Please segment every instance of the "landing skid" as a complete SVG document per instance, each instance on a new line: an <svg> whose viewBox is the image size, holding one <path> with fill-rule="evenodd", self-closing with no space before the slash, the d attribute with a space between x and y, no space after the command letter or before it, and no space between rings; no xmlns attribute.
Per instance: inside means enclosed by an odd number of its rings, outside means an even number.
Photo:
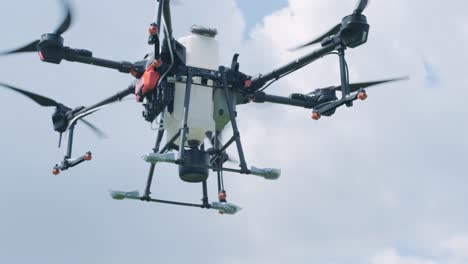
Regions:
<svg viewBox="0 0 468 264"><path fill-rule="evenodd" d="M137 191L131 192L111 191L112 198L119 200L129 199L191 207L217 210L222 214L236 214L242 208L232 203L228 203L226 199L227 195L224 186L223 172L233 172L246 175L253 175L262 177L268 180L277 180L280 176L282 170L276 169L261 169L254 167L248 168L245 158L241 142L234 109L228 86L228 69L221 67L216 75L218 86L214 89L222 89L224 94L234 135L223 147L218 139L219 131L215 131L213 151L210 154L209 162L204 164L200 163L196 163L185 158L188 150L186 150L188 130L188 117L190 105L190 100L192 80L194 76L213 78L211 75L205 77L206 71L191 67L187 67L187 73L186 88L184 102L184 109L182 126L179 130L166 144L161 150L159 150L164 133L164 116L161 117L159 129L155 146L152 153L143 156L142 159L151 164L144 195L141 196ZM208 189L206 179L202 180L203 195L201 204L197 204L178 202L157 199L151 198L151 189L156 163L170 163L193 168L201 168L211 170L217 173L218 185L218 195L219 201L210 203L208 196ZM225 168L223 158L228 147L235 143L237 148L238 154L240 160L239 169ZM175 143L178 139L180 148L177 156L173 151ZM205 148L203 143L200 148ZM233 61L234 64L236 56Z"/></svg>
<svg viewBox="0 0 468 264"><path fill-rule="evenodd" d="M127 199L132 200L137 200L151 202L166 204L176 205L181 206L192 207L204 209L211 209L218 210L220 213L225 214L233 215L240 211L242 208L232 203L224 202L215 202L204 204L197 204L178 202L157 199L149 198L141 196L138 191L125 192L121 191L110 191L111 197L116 200L123 200Z"/></svg>

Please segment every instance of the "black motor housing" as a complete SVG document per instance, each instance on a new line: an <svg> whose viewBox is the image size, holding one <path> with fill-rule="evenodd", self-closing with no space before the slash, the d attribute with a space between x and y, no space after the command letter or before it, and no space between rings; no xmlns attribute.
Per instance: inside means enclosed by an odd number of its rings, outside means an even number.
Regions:
<svg viewBox="0 0 468 264"><path fill-rule="evenodd" d="M203 181L207 180L209 174L209 170L210 169L196 166L184 165L179 165L179 176L183 181L193 183L203 182ZM184 150L184 162L187 164L193 164L205 166L209 165L210 155L205 151L194 148Z"/></svg>
<svg viewBox="0 0 468 264"><path fill-rule="evenodd" d="M41 60L51 63L58 64L61 62L65 55L64 46L64 39L60 35L56 34L43 34L41 39L37 46L39 53L40 51Z"/></svg>
<svg viewBox="0 0 468 264"><path fill-rule="evenodd" d="M359 46L367 42L370 27L365 16L361 14L354 14L344 18L342 21L342 26L340 31L340 35L342 40L347 47L354 48Z"/></svg>
<svg viewBox="0 0 468 264"><path fill-rule="evenodd" d="M328 103L334 102L334 101L338 100L334 87L329 87L331 88L318 89L314 91L314 95L316 99L317 106L315 110L317 110L328 105ZM321 114L324 116L331 116L335 113L336 109L333 109Z"/></svg>

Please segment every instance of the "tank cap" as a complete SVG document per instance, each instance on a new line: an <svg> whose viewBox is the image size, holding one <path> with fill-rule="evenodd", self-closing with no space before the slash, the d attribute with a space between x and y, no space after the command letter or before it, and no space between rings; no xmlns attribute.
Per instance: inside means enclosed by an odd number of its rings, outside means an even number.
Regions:
<svg viewBox="0 0 468 264"><path fill-rule="evenodd" d="M191 28L191 32L194 34L200 35L213 38L217 35L218 32L216 28L209 28L201 26L195 25L194 24Z"/></svg>

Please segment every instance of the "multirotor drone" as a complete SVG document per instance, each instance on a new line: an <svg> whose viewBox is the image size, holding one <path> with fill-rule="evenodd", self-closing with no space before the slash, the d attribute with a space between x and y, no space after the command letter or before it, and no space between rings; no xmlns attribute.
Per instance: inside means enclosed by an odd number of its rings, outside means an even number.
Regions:
<svg viewBox="0 0 468 264"><path fill-rule="evenodd" d="M43 107L56 107L52 117L54 130L60 134L59 147L63 133L67 133L67 147L65 157L52 169L55 175L92 159L92 153L88 152L78 158L72 158L73 139L76 125L80 121L101 136L101 131L84 118L109 105L120 101L131 94L144 106L143 117L146 121L159 124L155 145L152 152L142 157L150 165L146 187L142 195L137 192L111 191L111 196L118 200L129 199L218 210L222 213L233 214L241 210L237 205L227 202L223 172L229 172L259 176L269 180L279 179L281 169L249 167L245 158L239 130L236 120L236 107L251 103L272 103L312 109L312 118L316 120L334 115L336 109L344 105L350 108L355 100L365 100L367 96L365 88L380 84L402 80L401 78L350 84L345 52L349 48L356 48L366 43L370 27L363 13L368 4L368 0L361 0L352 14L343 18L341 22L321 36L299 47L305 48L318 43L321 47L269 73L252 76L240 71L238 59L239 55L235 54L229 67L219 65L218 44L216 40L217 29L198 26L193 26L190 35L177 40L173 37L170 0L157 0L156 21L150 25L148 44L154 48L143 60L132 62L124 61L120 62L94 57L91 51L64 46L64 40L61 35L66 32L72 23L73 13L69 3L62 0L65 12L65 18L56 30L25 46L0 55L8 55L26 52L38 52L40 59L45 62L59 64L64 60L113 69L126 74L130 74L135 78L128 87L114 95L91 106L72 108L49 98L6 84L0 85L27 96ZM331 53L339 56L341 84L316 90L307 94L294 93L287 97L268 94L264 91L277 80ZM172 163L178 166L179 176L182 181L202 184L203 195L201 204L185 203L156 199L151 196L151 188L157 163ZM210 170L217 174L218 201L209 203L207 181ZM237 149L239 168L229 168L224 165L232 158L225 153L234 143ZM220 136L229 123L234 134L224 144ZM338 99L337 92L342 93Z"/></svg>

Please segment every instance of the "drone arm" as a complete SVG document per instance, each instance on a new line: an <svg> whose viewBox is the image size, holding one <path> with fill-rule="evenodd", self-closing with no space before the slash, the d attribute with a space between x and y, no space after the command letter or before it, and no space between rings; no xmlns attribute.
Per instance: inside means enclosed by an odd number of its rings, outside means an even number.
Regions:
<svg viewBox="0 0 468 264"><path fill-rule="evenodd" d="M69 121L70 126L79 120L99 110L100 108L112 103L122 100L125 97L134 93L134 86L132 83L128 88L112 96L97 103L93 105L83 109L73 114L73 115L70 119L70 123Z"/></svg>
<svg viewBox="0 0 468 264"><path fill-rule="evenodd" d="M251 98L251 100L256 103L263 103L267 102L272 103L292 106L301 107L308 109L312 109L316 106L316 102L314 98L315 97L304 97L302 101L302 99L294 99L289 97L285 97L273 95L270 95L263 92L262 92L254 94Z"/></svg>
<svg viewBox="0 0 468 264"><path fill-rule="evenodd" d="M71 62L78 62L86 64L94 65L98 66L117 70L124 73L130 73L136 67L132 63L125 61L120 62L93 57L91 51L77 49L73 49L66 47L64 49L64 59Z"/></svg>
<svg viewBox="0 0 468 264"><path fill-rule="evenodd" d="M250 89L256 91L263 87L267 82L277 79L279 79L290 73L300 69L308 64L317 60L331 52L336 48L337 43L331 43L331 44L316 50L313 52L283 66L271 72L254 78L251 84Z"/></svg>
<svg viewBox="0 0 468 264"><path fill-rule="evenodd" d="M132 84L127 88L110 97L99 102L94 105L87 108L88 111L92 110L111 103L122 100L124 98L129 95L134 94L134 85Z"/></svg>

